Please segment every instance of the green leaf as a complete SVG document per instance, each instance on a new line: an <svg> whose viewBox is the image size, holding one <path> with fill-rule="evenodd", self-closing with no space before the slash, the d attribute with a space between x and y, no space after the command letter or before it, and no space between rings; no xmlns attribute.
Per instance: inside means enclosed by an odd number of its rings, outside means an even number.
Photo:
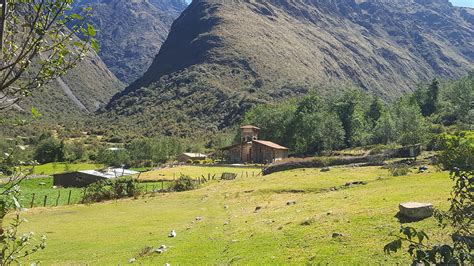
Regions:
<svg viewBox="0 0 474 266"><path fill-rule="evenodd" d="M40 117L43 115L34 107L31 108L31 113L34 119L35 117L35 119Z"/></svg>
<svg viewBox="0 0 474 266"><path fill-rule="evenodd" d="M71 18L78 20L83 20L83 17L81 15L74 13L75 14L71 14Z"/></svg>
<svg viewBox="0 0 474 266"><path fill-rule="evenodd" d="M94 28L91 24L88 23L87 26L87 32L90 37L94 37L96 34L96 32Z"/></svg>
<svg viewBox="0 0 474 266"><path fill-rule="evenodd" d="M95 39L91 39L91 46L94 50L95 52L99 52L100 48L99 42Z"/></svg>

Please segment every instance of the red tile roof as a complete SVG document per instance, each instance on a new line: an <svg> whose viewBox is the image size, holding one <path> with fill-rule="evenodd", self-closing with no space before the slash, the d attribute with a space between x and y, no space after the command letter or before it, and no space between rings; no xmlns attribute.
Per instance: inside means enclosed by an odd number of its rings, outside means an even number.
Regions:
<svg viewBox="0 0 474 266"><path fill-rule="evenodd" d="M252 141L262 145L272 148L282 150L288 150L288 148L272 142L270 141L256 140Z"/></svg>

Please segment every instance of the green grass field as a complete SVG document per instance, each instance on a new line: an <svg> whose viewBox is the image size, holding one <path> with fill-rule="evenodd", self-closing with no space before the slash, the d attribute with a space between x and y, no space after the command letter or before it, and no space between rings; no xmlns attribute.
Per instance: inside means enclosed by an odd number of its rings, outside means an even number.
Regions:
<svg viewBox="0 0 474 266"><path fill-rule="evenodd" d="M39 178L24 180L21 184L21 192L19 200L21 205L27 208L49 206L56 206L81 203L84 190L83 188L53 188L53 180L52 176L47 178ZM150 193L155 190L159 190L163 187L165 190L170 186L170 182L164 182L163 184L160 182L149 182L140 184L143 193ZM69 192L72 195L69 197ZM45 202L45 195L46 197L46 205Z"/></svg>
<svg viewBox="0 0 474 266"><path fill-rule="evenodd" d="M141 173L140 178L142 180L172 180L178 178L182 175L186 175L195 178L203 176L207 179L209 175L219 177L224 173L236 173L239 177L243 175L246 176L256 176L261 172L262 168L252 167L223 167L217 166L213 167L205 166L179 166L171 168L165 168L158 170Z"/></svg>
<svg viewBox="0 0 474 266"><path fill-rule="evenodd" d="M52 175L58 173L70 172L74 171L87 170L95 170L100 169L104 167L104 165L100 164L77 163L72 164L62 163L50 163L46 164L40 165L34 167L32 174L43 175Z"/></svg>
<svg viewBox="0 0 474 266"><path fill-rule="evenodd" d="M280 265L323 264L352 265L409 264L406 254L384 255L383 246L393 238L389 234L398 230L401 224L395 217L400 202L412 201L431 202L439 209L447 209L449 193L452 184L446 172L412 173L407 176L391 177L386 170L376 167L361 168L334 168L329 172L322 173L317 169L301 169L277 173L262 177L239 178L233 181L213 181L195 191L147 196L143 198L108 202L91 205L80 205L31 209L22 214L29 221L20 229L48 235L47 248L32 257L45 265L127 265L129 258L137 258L136 264L151 265L162 265L166 263L173 265L245 264L260 265L265 264ZM438 227L434 217L410 225L428 232L431 242L448 240L448 234ZM157 247L163 244L169 247L165 253L139 257L140 251L147 246ZM366 181L366 184L333 191L327 189L353 181ZM170 229L177 231L177 238L167 238ZM333 238L332 233L342 233L342 237ZM287 201L296 201L295 205L287 206ZM204 218L200 221L196 220L197 215ZM258 205L262 209L254 211Z"/></svg>

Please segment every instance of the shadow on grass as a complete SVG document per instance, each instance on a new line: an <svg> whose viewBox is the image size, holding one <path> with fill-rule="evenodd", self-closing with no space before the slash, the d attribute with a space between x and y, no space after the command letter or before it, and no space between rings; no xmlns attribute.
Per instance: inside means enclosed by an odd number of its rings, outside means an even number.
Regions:
<svg viewBox="0 0 474 266"><path fill-rule="evenodd" d="M424 219L428 219L426 218L416 218L408 217L404 215L399 212L394 216L394 217L398 219L401 224L410 223L412 223L424 220Z"/></svg>

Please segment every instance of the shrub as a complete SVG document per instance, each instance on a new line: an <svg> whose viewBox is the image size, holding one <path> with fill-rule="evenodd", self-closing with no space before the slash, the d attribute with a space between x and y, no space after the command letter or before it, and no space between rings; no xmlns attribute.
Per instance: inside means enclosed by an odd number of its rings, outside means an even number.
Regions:
<svg viewBox="0 0 474 266"><path fill-rule="evenodd" d="M196 187L193 179L188 176L184 175L180 175L182 176L178 179L171 185L170 190L173 191L179 192L191 190L195 189Z"/></svg>
<svg viewBox="0 0 474 266"><path fill-rule="evenodd" d="M83 202L87 203L104 201L107 200L125 198L138 196L142 192L139 186L139 182L135 179L129 178L119 178L117 179L104 179L90 185L85 189L85 193L83 197Z"/></svg>
<svg viewBox="0 0 474 266"><path fill-rule="evenodd" d="M408 165L405 164L401 164L393 163L389 165L388 168L389 171L392 176L402 176L407 175L410 171L410 169Z"/></svg>

